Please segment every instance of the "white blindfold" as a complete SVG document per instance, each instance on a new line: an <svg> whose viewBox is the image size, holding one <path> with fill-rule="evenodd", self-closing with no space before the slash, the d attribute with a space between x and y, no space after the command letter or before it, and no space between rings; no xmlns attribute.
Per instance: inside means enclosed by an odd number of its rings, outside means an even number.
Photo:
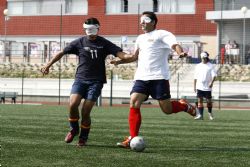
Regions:
<svg viewBox="0 0 250 167"><path fill-rule="evenodd" d="M149 23L153 20L152 19L146 16L142 16L140 19L140 23Z"/></svg>
<svg viewBox="0 0 250 167"><path fill-rule="evenodd" d="M85 30L86 35L97 35L99 26L98 24L85 24L84 22L83 27Z"/></svg>
<svg viewBox="0 0 250 167"><path fill-rule="evenodd" d="M99 28L99 25L97 24L85 24L84 22L83 27L85 29L90 29Z"/></svg>

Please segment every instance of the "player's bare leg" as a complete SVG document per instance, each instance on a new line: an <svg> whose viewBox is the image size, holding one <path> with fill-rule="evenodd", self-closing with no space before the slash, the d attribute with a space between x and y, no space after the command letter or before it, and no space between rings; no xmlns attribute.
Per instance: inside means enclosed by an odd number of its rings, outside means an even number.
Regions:
<svg viewBox="0 0 250 167"><path fill-rule="evenodd" d="M210 120L214 120L214 117L212 113L212 109L213 105L212 100L213 99L209 98L207 100L207 105L209 118Z"/></svg>
<svg viewBox="0 0 250 167"><path fill-rule="evenodd" d="M70 98L69 111L69 121L71 130L68 133L65 138L65 142L67 143L71 143L73 140L75 136L79 134L79 122L78 124L79 116L79 112L78 108L81 102L81 97L82 99L81 95L77 94L71 94Z"/></svg>
<svg viewBox="0 0 250 167"><path fill-rule="evenodd" d="M203 120L203 114L204 110L203 101L203 97L198 97L198 104L197 102L198 113L196 117L193 119L198 120Z"/></svg>
<svg viewBox="0 0 250 167"><path fill-rule="evenodd" d="M170 99L165 99L167 100L161 100L157 101L159 102L159 105L163 113L164 112L166 114L172 114L173 113L172 109L172 105Z"/></svg>
<svg viewBox="0 0 250 167"><path fill-rule="evenodd" d="M183 99L182 99L178 101L172 101L169 99L165 99L167 100L159 100L159 104L161 108L161 109L165 114L169 114L181 112L183 111L186 112L192 116L195 116L196 115L196 111L194 106L193 106L189 103Z"/></svg>

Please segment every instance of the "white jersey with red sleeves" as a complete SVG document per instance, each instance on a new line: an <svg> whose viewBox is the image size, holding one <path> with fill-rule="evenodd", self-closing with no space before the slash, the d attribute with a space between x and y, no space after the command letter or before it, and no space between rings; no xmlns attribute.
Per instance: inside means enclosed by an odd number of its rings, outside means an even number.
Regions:
<svg viewBox="0 0 250 167"><path fill-rule="evenodd" d="M195 68L195 70L194 79L198 80L196 82L196 89L198 89L204 91L210 91L212 90L209 86L210 83L212 82L213 78L217 76L214 66L209 62L208 62L205 64L201 62Z"/></svg>
<svg viewBox="0 0 250 167"><path fill-rule="evenodd" d="M155 30L148 33L143 34L139 35L136 41L135 48L135 49L139 49L138 63L138 67L136 71L134 79L137 80L153 80L164 79L169 80L170 76L169 71L168 59L168 55L170 54L172 46L177 43L176 38L173 34L167 31L163 30Z"/></svg>

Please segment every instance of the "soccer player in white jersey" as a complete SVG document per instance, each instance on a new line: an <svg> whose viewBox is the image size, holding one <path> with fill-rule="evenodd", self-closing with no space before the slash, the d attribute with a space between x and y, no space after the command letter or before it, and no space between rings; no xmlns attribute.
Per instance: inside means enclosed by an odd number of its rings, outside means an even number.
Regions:
<svg viewBox="0 0 250 167"><path fill-rule="evenodd" d="M155 13L146 11L142 14L140 22L142 29L145 33L138 36L135 46L135 50L133 58L115 61L110 63L118 65L119 64L126 63L138 60L138 67L134 77L134 85L131 92L130 104L129 119L129 124L130 136L126 138L123 142L117 143L118 147L129 148L129 142L133 137L138 136L142 118L141 117L140 107L143 102L148 99L149 95L154 99L158 100L161 109L164 113L169 114L177 113L183 111L188 113L193 116L197 115L196 114L195 108L184 100L176 101L170 101L171 96L170 93L169 81L170 77L169 75L168 56L171 50L176 51L179 56L182 57L186 56L186 53L184 53L182 47L177 43L176 38L173 34L167 31L163 30L156 30L157 18Z"/></svg>
<svg viewBox="0 0 250 167"><path fill-rule="evenodd" d="M195 118L197 120L203 120L203 112L204 108L203 103L203 98L205 98L206 99L209 117L210 120L213 120L214 118L212 114L212 90L213 84L215 80L217 75L215 71L214 66L210 63L209 58L209 54L206 52L202 52L201 55L202 62L197 65L195 69L194 80L194 90L197 94L198 102L198 104L197 104L199 112Z"/></svg>

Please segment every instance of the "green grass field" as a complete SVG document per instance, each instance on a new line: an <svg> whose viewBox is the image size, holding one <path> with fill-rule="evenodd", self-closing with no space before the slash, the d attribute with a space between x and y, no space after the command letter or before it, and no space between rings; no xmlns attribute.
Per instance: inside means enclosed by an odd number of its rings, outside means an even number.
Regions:
<svg viewBox="0 0 250 167"><path fill-rule="evenodd" d="M15 167L135 167L139 166L148 167L167 167L171 166L180 167L239 167L250 167L250 111L214 111L215 115L215 121L209 121L206 114L205 121L194 121L188 114L184 113L169 115L165 115L157 108L143 108L142 111L143 120L141 130L141 134L147 143L147 147L144 152L139 153L126 149L116 148L116 142L121 141L128 133L127 117L128 111L128 107L95 107L92 113L92 127L87 147L80 149L76 147L77 138L70 144L64 143L64 138L68 130L67 113L67 106L4 105L0 104L0 114L1 118L0 122L1 134L0 138L1 146L1 159L0 166Z"/></svg>

